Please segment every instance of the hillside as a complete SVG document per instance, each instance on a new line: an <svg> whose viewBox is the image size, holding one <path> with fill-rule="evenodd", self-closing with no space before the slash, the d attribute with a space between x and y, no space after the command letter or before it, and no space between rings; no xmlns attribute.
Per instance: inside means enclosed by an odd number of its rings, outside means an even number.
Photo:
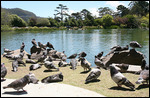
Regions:
<svg viewBox="0 0 150 98"><path fill-rule="evenodd" d="M24 10L19 8L15 8L9 9L3 8L5 11L10 13L11 14L16 14L20 17L26 21L29 21L27 20L31 17L36 17L36 15L32 12Z"/></svg>

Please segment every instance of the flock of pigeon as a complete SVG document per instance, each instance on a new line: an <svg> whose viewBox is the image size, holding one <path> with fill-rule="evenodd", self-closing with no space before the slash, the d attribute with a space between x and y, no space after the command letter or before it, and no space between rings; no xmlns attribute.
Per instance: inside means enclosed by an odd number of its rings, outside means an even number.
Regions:
<svg viewBox="0 0 150 98"><path fill-rule="evenodd" d="M27 54L28 58L25 63L23 62L24 50L25 45L23 42L20 48L20 54L18 55L12 55L13 53L13 51L4 48L4 52L3 57L5 57L9 59L9 60L13 60L12 62L12 66L13 72L17 72L18 70L18 65L21 64L25 66L26 66L26 62L27 63L31 63L29 70L35 70L39 68L43 65L49 70L54 69L56 69L56 71L59 71L59 68L60 67L70 66L72 67L69 67L73 70L75 70L78 62L79 60L80 62L81 67L83 67L84 71L90 72L86 79L85 80L85 84L89 83L89 82L97 80L98 77L100 77L101 73L100 67L105 69L105 67L103 63L100 59L102 57L103 53L103 52L100 53L95 56L95 58L94 62L96 66L96 67L91 68L91 64L84 58L88 55L84 52L82 52L78 54L77 53L73 54L68 57L64 54L64 50L63 52L60 52L56 51L51 43L47 42L47 44L43 45L42 43L38 42L38 46L35 40L34 38L31 42L32 42L33 46L40 48L42 52L42 56L36 61L31 59L31 55ZM122 64L117 64L115 65L121 69L119 72L113 64L109 65L110 69L110 74L112 79L119 87L123 85L127 86L128 87L132 90L135 90L135 85L128 80L122 73L122 72L126 72L129 66L128 64ZM34 84L38 83L39 79L38 81L33 73L29 73L22 78L14 81L6 86L3 87L3 89L8 88L13 88L18 91L21 89L24 91L26 91L22 88L28 83L34 83ZM142 62L141 69L138 73L140 74L140 75L139 79L136 82L136 84L140 84L146 82L148 85L149 81L149 64L147 67L146 62L143 58ZM54 82L63 81L63 75L61 71L60 73L56 74L46 77L41 80L42 83L47 83ZM7 79L4 79L7 73L7 70L4 63L1 63L1 80L5 81ZM126 47L122 47L118 45L110 49L113 50L109 53L111 53L123 50L128 50L128 44ZM134 41L133 41L129 44L133 49L137 48L141 48L141 46L138 42ZM53 62L55 60L59 58L60 60L58 64L58 67L57 68ZM70 59L70 63L68 63L67 64L66 59ZM50 49L45 49L48 47ZM78 59L75 58L78 56ZM37 62L41 62L40 64Z"/></svg>

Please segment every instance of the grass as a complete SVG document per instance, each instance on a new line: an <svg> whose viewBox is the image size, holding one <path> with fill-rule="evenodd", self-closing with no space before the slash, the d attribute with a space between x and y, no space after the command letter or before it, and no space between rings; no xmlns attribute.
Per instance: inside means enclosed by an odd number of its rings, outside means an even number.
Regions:
<svg viewBox="0 0 150 98"><path fill-rule="evenodd" d="M59 72L54 70L51 72L45 72L43 71L47 69L44 66L44 65L39 69L33 71L29 71L29 66L32 64L27 64L27 66L26 67L22 66L19 67L17 72L12 72L12 62L9 60L5 58L1 58L1 62L5 63L6 69L7 67L8 72L6 76L6 78L13 79L17 79L22 77L30 72L34 73L36 77L40 80L47 76L52 75L57 73L62 72L64 76L64 80L62 82L58 82L58 83L62 83L71 85L83 88L94 91L108 97L149 97L149 87L145 87L145 85L139 85L134 83L137 81L137 80L139 76L131 73L123 73L124 75L125 76L134 84L136 89L135 91L131 91L128 87L122 86L122 88L118 88L117 86L112 79L111 79L109 70L107 70L101 69L101 76L97 79L100 81L94 82L90 82L92 83L85 84L85 80L87 76L88 76L90 72L86 73L80 73L83 72L83 68L81 66L77 66L77 69L75 70L70 69L70 66L64 67L60 67L59 70L60 68ZM57 64L56 66L58 66Z"/></svg>

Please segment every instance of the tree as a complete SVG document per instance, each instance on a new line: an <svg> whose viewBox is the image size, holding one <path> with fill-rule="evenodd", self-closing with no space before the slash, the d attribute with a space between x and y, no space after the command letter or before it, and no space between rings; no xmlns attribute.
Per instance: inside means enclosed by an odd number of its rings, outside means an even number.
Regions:
<svg viewBox="0 0 150 98"><path fill-rule="evenodd" d="M83 19L89 18L87 17L92 15L91 14L87 9L83 9L80 13L81 13Z"/></svg>
<svg viewBox="0 0 150 98"><path fill-rule="evenodd" d="M48 19L46 18L37 18L37 26L40 26L38 27L43 26L50 26L50 23Z"/></svg>
<svg viewBox="0 0 150 98"><path fill-rule="evenodd" d="M82 16L80 12L76 12L78 13L72 13L71 16L77 20L82 19Z"/></svg>
<svg viewBox="0 0 150 98"><path fill-rule="evenodd" d="M49 21L51 25L49 26L54 27L58 26L57 25L57 21L56 20L52 18L48 18Z"/></svg>
<svg viewBox="0 0 150 98"><path fill-rule="evenodd" d="M138 27L138 24L135 17L132 15L127 15L123 17L126 17L128 19L127 23L126 23L128 28L134 28Z"/></svg>
<svg viewBox="0 0 150 98"><path fill-rule="evenodd" d="M111 26L113 18L111 15L107 14L103 16L102 19L103 24L104 28Z"/></svg>
<svg viewBox="0 0 150 98"><path fill-rule="evenodd" d="M10 15L11 19L11 25L15 27L15 26L20 27L26 27L27 25L25 21L17 15L16 14L12 14Z"/></svg>
<svg viewBox="0 0 150 98"><path fill-rule="evenodd" d="M37 23L37 18L33 17L32 16L29 20L29 26L35 26Z"/></svg>
<svg viewBox="0 0 150 98"><path fill-rule="evenodd" d="M145 1L131 1L129 4L130 8L130 12L131 14L135 14L139 16L146 16L149 12L149 3Z"/></svg>
<svg viewBox="0 0 150 98"><path fill-rule="evenodd" d="M126 6L120 5L117 7L117 10L121 17L122 17L128 14L129 12L128 8L124 7Z"/></svg>
<svg viewBox="0 0 150 98"><path fill-rule="evenodd" d="M63 22L63 18L65 15L69 15L66 13L66 10L68 10L67 6L65 6L61 4L60 3L58 8L57 6L55 11L58 13L56 14L55 15L56 18L56 15L60 15L61 22L62 20ZM60 9L60 11L58 10L56 9Z"/></svg>
<svg viewBox="0 0 150 98"><path fill-rule="evenodd" d="M99 9L98 7L99 16L102 17L107 14L112 15L113 15L114 11L113 13L113 10L108 7L100 7Z"/></svg>

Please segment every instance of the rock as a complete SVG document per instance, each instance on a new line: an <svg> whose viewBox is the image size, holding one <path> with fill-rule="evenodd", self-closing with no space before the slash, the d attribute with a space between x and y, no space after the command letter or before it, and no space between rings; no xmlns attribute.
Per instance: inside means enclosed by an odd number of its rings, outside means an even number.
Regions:
<svg viewBox="0 0 150 98"><path fill-rule="evenodd" d="M121 64L122 63L134 65L139 65L139 67L142 63L143 58L144 60L144 55L140 52L139 51L135 51L135 49L131 49L131 50L118 51L117 53L115 52L116 53L112 53L101 58L101 60L104 64L106 68L107 67L108 68L110 64L114 63Z"/></svg>

